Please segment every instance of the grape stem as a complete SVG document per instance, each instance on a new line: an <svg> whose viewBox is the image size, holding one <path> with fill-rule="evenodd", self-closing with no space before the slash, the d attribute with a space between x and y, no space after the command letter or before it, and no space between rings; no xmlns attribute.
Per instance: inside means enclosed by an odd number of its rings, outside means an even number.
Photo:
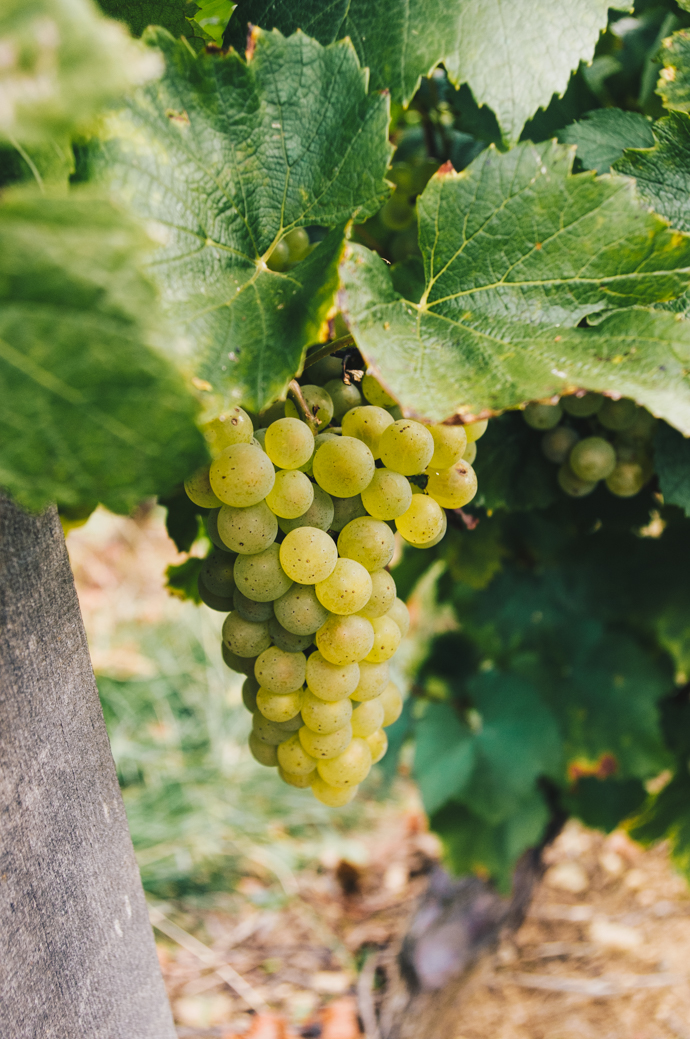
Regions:
<svg viewBox="0 0 690 1039"><path fill-rule="evenodd" d="M302 414L304 421L308 424L315 435L321 422L313 413L306 402L299 385L296 380L292 380L289 384L288 391L288 395L296 405L298 409Z"/></svg>
<svg viewBox="0 0 690 1039"><path fill-rule="evenodd" d="M305 361L304 370L318 361L342 348L355 345L352 335L348 334L324 344L319 344L317 349L308 355Z"/></svg>

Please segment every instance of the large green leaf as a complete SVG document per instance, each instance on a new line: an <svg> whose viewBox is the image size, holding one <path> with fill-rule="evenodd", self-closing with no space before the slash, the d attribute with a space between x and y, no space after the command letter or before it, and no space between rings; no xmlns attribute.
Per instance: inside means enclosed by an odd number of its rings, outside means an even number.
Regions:
<svg viewBox="0 0 690 1039"><path fill-rule="evenodd" d="M656 122L653 128L655 145L641 150L627 150L614 167L618 172L635 178L639 194L658 213L666 218L672 226L686 233L690 232L690 116L677 112Z"/></svg>
<svg viewBox="0 0 690 1039"><path fill-rule="evenodd" d="M140 36L149 25L161 26L166 29L174 36L189 35L190 27L187 18L193 18L197 10L196 0L99 0L100 5L108 16L126 23L133 35Z"/></svg>
<svg viewBox="0 0 690 1039"><path fill-rule="evenodd" d="M52 500L69 507L99 500L114 511L127 512L144 497L168 491L205 460L205 446L194 424L197 404L172 366L154 348L156 335L163 336L155 293L149 281L138 272L137 265L145 242L141 231L109 203L83 197L45 198L17 189L4 195L0 211L0 396L4 402L0 416L0 483L23 505L36 511Z"/></svg>
<svg viewBox="0 0 690 1039"><path fill-rule="evenodd" d="M655 468L659 478L660 489L666 504L677 505L684 509L686 515L690 517L690 441L663 423L658 430L655 442Z"/></svg>
<svg viewBox="0 0 690 1039"><path fill-rule="evenodd" d="M651 122L640 113L624 111L618 108L604 108L587 113L583 119L572 123L559 132L558 138L561 143L575 145L577 149L577 156L585 169L606 173L615 162L620 159L625 148L648 148L653 146L654 140Z"/></svg>
<svg viewBox="0 0 690 1039"><path fill-rule="evenodd" d="M664 67L661 72L658 87L658 91L666 108L686 112L690 112L690 30L684 29L675 33L667 40L661 54Z"/></svg>
<svg viewBox="0 0 690 1039"><path fill-rule="evenodd" d="M278 33L255 32L253 57L247 64L236 55L195 57L188 47L160 29L144 37L166 55L164 79L144 89L110 124L110 139L103 145L114 184L140 215L156 223L165 242L151 265L173 318L184 327L188 344L188 364L219 393L257 410L277 396L300 368L305 347L315 339L335 292L343 225L354 216L361 220L374 213L389 193L384 178L390 151L387 140L388 98L366 93L366 76L347 40L325 48L300 33L286 40ZM287 231L304 226L335 228L308 257L286 273L274 273L265 265L272 249Z"/></svg>

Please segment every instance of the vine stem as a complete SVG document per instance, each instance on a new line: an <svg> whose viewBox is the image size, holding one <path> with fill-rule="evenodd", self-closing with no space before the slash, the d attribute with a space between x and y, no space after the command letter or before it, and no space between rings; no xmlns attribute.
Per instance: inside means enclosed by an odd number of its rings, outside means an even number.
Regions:
<svg viewBox="0 0 690 1039"><path fill-rule="evenodd" d="M321 423L311 411L302 393L301 388L294 378L289 384L288 389L288 395L293 401L303 416L305 421L310 427L315 436L318 431L318 427Z"/></svg>
<svg viewBox="0 0 690 1039"><path fill-rule="evenodd" d="M344 336L320 345L318 349L308 355L304 365L305 369L327 356L342 348L355 345L352 335L348 334Z"/></svg>

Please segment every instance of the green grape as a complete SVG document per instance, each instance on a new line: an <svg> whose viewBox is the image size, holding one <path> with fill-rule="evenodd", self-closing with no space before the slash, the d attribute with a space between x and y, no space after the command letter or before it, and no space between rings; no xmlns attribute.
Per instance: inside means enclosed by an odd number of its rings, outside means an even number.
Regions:
<svg viewBox="0 0 690 1039"><path fill-rule="evenodd" d="M254 434L252 421L249 416L240 406L231 407L209 422L204 423L201 427L201 431L208 445L212 457L217 457L225 448L238 443L250 443Z"/></svg>
<svg viewBox="0 0 690 1039"><path fill-rule="evenodd" d="M330 496L334 507L334 514L330 529L340 532L351 520L368 515L360 494L347 498L342 498L335 496Z"/></svg>
<svg viewBox="0 0 690 1039"><path fill-rule="evenodd" d="M302 727L303 723L301 716L301 711L292 718L284 722L276 723L280 729L287 733L297 732Z"/></svg>
<svg viewBox="0 0 690 1039"><path fill-rule="evenodd" d="M370 619L380 617L388 613L396 598L396 586L393 577L384 568L371 572L372 593L365 605L358 612Z"/></svg>
<svg viewBox="0 0 690 1039"><path fill-rule="evenodd" d="M219 536L231 550L242 555L258 554L266 550L275 540L278 528L277 520L264 501L246 508L236 508L226 505L220 509L217 522Z"/></svg>
<svg viewBox="0 0 690 1039"><path fill-rule="evenodd" d="M203 508L218 508L222 503L217 497L211 486L209 478L210 467L206 466L201 468L190 478L184 482L184 487L187 495L193 503Z"/></svg>
<svg viewBox="0 0 690 1039"><path fill-rule="evenodd" d="M372 592L372 580L367 570L359 563L352 559L339 558L333 571L329 577L315 585L316 595L323 606L333 614L346 615L357 613L370 599Z"/></svg>
<svg viewBox="0 0 690 1039"><path fill-rule="evenodd" d="M279 468L291 470L296 469L308 462L314 452L314 437L308 425L295 418L281 418L274 422L268 427L265 439L265 449L268 456Z"/></svg>
<svg viewBox="0 0 690 1039"><path fill-rule="evenodd" d="M230 555L234 558L236 554L232 552L226 544L222 540L218 532L218 517L220 509L216 508L209 511L204 518L204 523L207 534L213 544L222 551Z"/></svg>
<svg viewBox="0 0 690 1039"><path fill-rule="evenodd" d="M315 772L310 784L313 795L323 804L330 807L342 807L351 802L357 794L358 787L335 787L323 780L319 774Z"/></svg>
<svg viewBox="0 0 690 1039"><path fill-rule="evenodd" d="M461 460L468 444L466 429L461 425L434 424L428 427L434 441L434 452L428 466L437 469L446 469L451 467Z"/></svg>
<svg viewBox="0 0 690 1039"><path fill-rule="evenodd" d="M323 444L331 440L337 440L340 435L330 428L324 432L317 435L314 440L314 451L308 463L299 470L313 478L313 465L316 452ZM318 487L318 484L314 486Z"/></svg>
<svg viewBox="0 0 690 1039"><path fill-rule="evenodd" d="M473 422L464 424L464 427L467 438L468 444L470 444L481 438L485 432L488 426L488 419L484 419Z"/></svg>
<svg viewBox="0 0 690 1039"><path fill-rule="evenodd" d="M374 643L374 632L371 621L358 615L340 616L332 614L317 632L315 639L317 647L325 659L334 664L341 666L363 660L370 652Z"/></svg>
<svg viewBox="0 0 690 1039"><path fill-rule="evenodd" d="M477 445L474 441L468 443L464 453L461 460L473 465L477 454Z"/></svg>
<svg viewBox="0 0 690 1039"><path fill-rule="evenodd" d="M274 615L269 621L269 632L274 644L280 649L290 653L296 653L304 651L312 645L313 639L311 634L303 635L294 634L283 627Z"/></svg>
<svg viewBox="0 0 690 1039"><path fill-rule="evenodd" d="M287 534L280 547L280 560L282 568L291 579L301 584L314 584L327 578L333 571L337 562L338 554L335 543L329 534L317 528L307 527L300 527Z"/></svg>
<svg viewBox="0 0 690 1039"><path fill-rule="evenodd" d="M262 552L249 555L239 555L234 564L234 577L237 588L247 597L257 602L270 604L275 599L286 593L292 587L292 582L282 569L280 562L280 546L274 543Z"/></svg>
<svg viewBox="0 0 690 1039"><path fill-rule="evenodd" d="M306 674L306 658L302 652L287 652L274 645L261 651L257 658L254 667L254 675L264 689L279 695L285 695L296 691L304 685Z"/></svg>
<svg viewBox="0 0 690 1039"><path fill-rule="evenodd" d="M254 600L246 596L237 587L233 594L233 607L240 615L244 619L248 621L261 623L270 621L273 616L273 606L271 602L262 602Z"/></svg>
<svg viewBox="0 0 690 1039"><path fill-rule="evenodd" d="M231 555L214 549L203 561L200 572L200 578L205 588L217 596L232 597L235 584L233 573L234 560Z"/></svg>
<svg viewBox="0 0 690 1039"><path fill-rule="evenodd" d="M269 269L275 272L282 272L287 268L290 262L290 252L289 247L284 238L276 244L267 258L266 264Z"/></svg>
<svg viewBox="0 0 690 1039"><path fill-rule="evenodd" d="M571 470L569 465L566 461L560 468L558 472L558 481L559 485L564 492L571 497L575 497L579 498L589 495L596 487L596 481L590 482L584 481L578 478Z"/></svg>
<svg viewBox="0 0 690 1039"><path fill-rule="evenodd" d="M636 462L619 462L606 479L606 485L610 492L616 496L625 498L634 496L641 490L648 478L642 466Z"/></svg>
<svg viewBox="0 0 690 1039"><path fill-rule="evenodd" d="M262 687L258 691L256 698L257 708L266 719L278 723L288 721L300 713L302 694L301 689L289 694L276 694Z"/></svg>
<svg viewBox="0 0 690 1039"><path fill-rule="evenodd" d="M313 501L309 508L300 516L292 519L278 518L278 526L284 534L303 526L314 527L326 531L331 529L334 513L334 506L331 497L317 484L312 484L313 494Z"/></svg>
<svg viewBox="0 0 690 1039"><path fill-rule="evenodd" d="M657 419L643 407L638 407L636 413L634 421L619 434L619 439L628 442L636 443L634 442L644 443L652 440L657 424Z"/></svg>
<svg viewBox="0 0 690 1039"><path fill-rule="evenodd" d="M342 530L338 539L338 551L341 557L354 559L371 572L384 568L390 563L395 547L395 537L392 530L385 522L366 516L352 520Z"/></svg>
<svg viewBox="0 0 690 1039"><path fill-rule="evenodd" d="M227 616L223 625L222 633L223 641L234 654L241 657L256 657L270 647L270 639L267 622L255 622L247 621L234 611Z"/></svg>
<svg viewBox="0 0 690 1039"><path fill-rule="evenodd" d="M387 172L387 179L391 181L409 195L413 194L413 173L412 168L407 162L395 162Z"/></svg>
<svg viewBox="0 0 690 1039"><path fill-rule="evenodd" d="M624 430L633 425L637 417L637 408L633 400L624 398L617 400L606 398L602 403L597 414L598 420L605 428L615 431Z"/></svg>
<svg viewBox="0 0 690 1039"><path fill-rule="evenodd" d="M256 430L254 435L253 440L257 441L261 449L265 451L265 439L267 431L267 427L263 427Z"/></svg>
<svg viewBox="0 0 690 1039"><path fill-rule="evenodd" d="M218 612L222 612L226 613L231 611L233 607L233 600L232 596L220 596L206 588L200 573L197 580L197 587L201 601L210 608Z"/></svg>
<svg viewBox="0 0 690 1039"><path fill-rule="evenodd" d="M364 739L354 737L347 747L340 754L323 761L319 761L317 768L320 777L331 785L337 787L348 787L357 786L368 774L371 768L372 761L370 748Z"/></svg>
<svg viewBox="0 0 690 1039"><path fill-rule="evenodd" d="M221 652L224 663L232 670L240 674L253 675L254 671L255 657L243 657L231 651L224 641L221 645Z"/></svg>
<svg viewBox="0 0 690 1039"><path fill-rule="evenodd" d="M286 735L284 730L279 723L273 722L267 719L258 710L253 714L252 721L252 731L258 739L275 747L276 747L286 739Z"/></svg>
<svg viewBox="0 0 690 1039"><path fill-rule="evenodd" d="M374 663L363 659L359 664L359 682L355 690L350 694L352 700L359 702L365 702L379 697L388 684L389 680L389 666L387 661Z"/></svg>
<svg viewBox="0 0 690 1039"><path fill-rule="evenodd" d="M303 515L310 507L313 502L314 496L313 486L307 475L297 470L281 470L276 473L274 486L266 496L266 503L277 516L284 519L294 519Z"/></svg>
<svg viewBox="0 0 690 1039"><path fill-rule="evenodd" d="M306 257L309 252L311 247L308 232L303 228L295 228L286 234L283 241L288 247L289 255L288 261L291 266L296 264Z"/></svg>
<svg viewBox="0 0 690 1039"><path fill-rule="evenodd" d="M477 490L477 478L474 470L470 464L465 461L461 461L454 466L446 470L430 470L426 489L426 493L444 508L455 509L460 508L467 504L475 497Z"/></svg>
<svg viewBox="0 0 690 1039"><path fill-rule="evenodd" d="M343 436L353 437L365 443L372 453L373 459L378 459L380 455L380 439L383 432L394 421L391 415L382 408L371 405L356 407L345 413L342 419L342 432Z"/></svg>
<svg viewBox="0 0 690 1039"><path fill-rule="evenodd" d="M406 511L410 504L412 496L412 490L408 479L401 474L385 468L378 468L375 472L371 482L362 492L361 497L362 502L368 513L376 519L387 521L395 519Z"/></svg>
<svg viewBox="0 0 690 1039"><path fill-rule="evenodd" d="M396 404L386 408L386 409L393 419L394 421L398 421L404 419L405 415L399 405Z"/></svg>
<svg viewBox="0 0 690 1039"><path fill-rule="evenodd" d="M602 405L604 399L600 394L594 393L585 393L582 395L568 395L561 398L559 403L564 411L572 416L581 418L593 416L598 412Z"/></svg>
<svg viewBox="0 0 690 1039"><path fill-rule="evenodd" d="M384 729L379 729L365 740L368 744L372 757L372 764L375 764L382 760L386 753L388 748L388 739Z"/></svg>
<svg viewBox="0 0 690 1039"><path fill-rule="evenodd" d="M549 461L560 465L567 459L572 449L579 439L578 433L570 427L560 425L545 433L541 441L542 452Z"/></svg>
<svg viewBox="0 0 690 1039"><path fill-rule="evenodd" d="M543 404L535 402L527 405L523 412L524 421L532 428L539 430L546 430L555 427L559 422L562 416L562 410L559 404Z"/></svg>
<svg viewBox="0 0 690 1039"><path fill-rule="evenodd" d="M393 619L400 629L402 638L404 638L408 633L410 625L410 619L408 609L402 599L396 597L394 602L386 613Z"/></svg>
<svg viewBox="0 0 690 1039"><path fill-rule="evenodd" d="M250 751L255 760L266 767L275 767L278 763L276 750L276 746L263 742L253 731L249 736L248 743Z"/></svg>
<svg viewBox="0 0 690 1039"><path fill-rule="evenodd" d="M318 385L308 384L300 387L303 398L310 413L315 419L317 426L325 428L329 425L333 417L334 409L333 401L326 389ZM299 417L296 406L289 399L286 403L286 416Z"/></svg>
<svg viewBox="0 0 690 1039"><path fill-rule="evenodd" d="M302 776L295 775L288 773L279 766L278 769L278 773L280 777L285 783L297 788L306 789L311 786L311 779L310 775Z"/></svg>
<svg viewBox="0 0 690 1039"><path fill-rule="evenodd" d="M394 655L401 641L401 635L400 630L391 618L385 615L371 619L371 623L374 630L374 643L369 653L365 658L367 662L376 663L387 661Z"/></svg>
<svg viewBox="0 0 690 1039"><path fill-rule="evenodd" d="M257 696L260 686L253 675L247 675L242 686L242 700L245 707L252 714L257 710L256 701Z"/></svg>
<svg viewBox="0 0 690 1039"><path fill-rule="evenodd" d="M388 393L374 375L367 373L362 380L362 392L365 399L371 404L382 408L395 406L398 402Z"/></svg>
<svg viewBox="0 0 690 1039"><path fill-rule="evenodd" d="M272 488L275 480L275 472L267 455L257 447L247 443L239 443L224 449L221 453L211 464L209 478L214 492L223 503L234 507L245 508L257 504L263 500Z"/></svg>
<svg viewBox="0 0 690 1039"><path fill-rule="evenodd" d="M325 659L319 651L315 651L307 658L306 677L307 685L310 691L319 698L328 702L335 702L348 697L357 689L360 681L360 665L355 662L342 666L335 665Z"/></svg>
<svg viewBox="0 0 690 1039"><path fill-rule="evenodd" d="M323 443L315 454L313 466L314 479L327 493L341 497L351 497L358 494L371 482L375 469L375 463L370 450L364 443L352 437L343 436Z"/></svg>
<svg viewBox="0 0 690 1039"><path fill-rule="evenodd" d="M395 520L396 526L403 538L414 546L424 544L435 538L442 531L444 513L436 498L425 495L414 495L409 508L406 513Z"/></svg>
<svg viewBox="0 0 690 1039"><path fill-rule="evenodd" d="M654 473L654 463L650 453L651 445L638 441L627 441L627 430L625 435L619 435L616 439L616 451L617 463L635 463L640 466L644 475L644 481L649 480Z"/></svg>
<svg viewBox="0 0 690 1039"><path fill-rule="evenodd" d="M387 468L406 476L422 473L428 466L434 451L434 440L428 428L420 423L410 419L402 419L389 425L384 431L380 440L381 459Z"/></svg>
<svg viewBox="0 0 690 1039"><path fill-rule="evenodd" d="M280 767L290 775L307 776L316 769L317 761L305 751L299 738L298 731L278 745L277 756Z"/></svg>
<svg viewBox="0 0 690 1039"><path fill-rule="evenodd" d="M353 712L351 721L354 737L366 739L383 726L384 712L384 707L380 697L360 703Z"/></svg>
<svg viewBox="0 0 690 1039"><path fill-rule="evenodd" d="M324 357L310 365L304 370L314 384L325 387L328 382L332 380L341 381L343 369L343 359L331 354Z"/></svg>
<svg viewBox="0 0 690 1039"><path fill-rule="evenodd" d="M410 203L408 197L394 192L379 212L379 218L384 227L390 230L399 231L409 227L415 217L415 209Z"/></svg>
<svg viewBox="0 0 690 1039"><path fill-rule="evenodd" d="M289 632L300 636L313 635L328 617L328 612L318 600L313 586L294 584L289 591L275 601L274 608L275 616L283 628Z"/></svg>
<svg viewBox="0 0 690 1039"><path fill-rule="evenodd" d="M425 550L433 547L441 542L447 530L447 517L445 512L443 512L442 520L443 520L441 529L435 537L427 541L414 545L418 549Z"/></svg>
<svg viewBox="0 0 690 1039"><path fill-rule="evenodd" d="M388 727L394 723L399 718L403 708L403 701L400 691L395 683L390 681L380 696L380 700L383 706L384 712L382 727Z"/></svg>
<svg viewBox="0 0 690 1039"><path fill-rule="evenodd" d="M354 383L347 384L340 378L332 379L325 383L324 388L328 393L331 398L334 407L333 418L337 420L341 419L344 414L352 408L361 404L362 398L359 389Z"/></svg>
<svg viewBox="0 0 690 1039"><path fill-rule="evenodd" d="M349 698L328 702L316 696L307 689L301 699L301 712L304 723L311 731L316 733L331 734L341 729L349 723L353 713L352 704Z"/></svg>
<svg viewBox="0 0 690 1039"><path fill-rule="evenodd" d="M616 454L612 445L606 440L600 437L588 437L575 444L569 456L569 466L574 475L580 480L586 482L594 482L607 477L612 473L616 463Z"/></svg>
<svg viewBox="0 0 690 1039"><path fill-rule="evenodd" d="M299 739L306 753L311 757L318 760L323 760L334 757L342 752L348 745L352 738L352 729L350 724L346 723L342 728L331 733L315 733L304 725L298 732Z"/></svg>

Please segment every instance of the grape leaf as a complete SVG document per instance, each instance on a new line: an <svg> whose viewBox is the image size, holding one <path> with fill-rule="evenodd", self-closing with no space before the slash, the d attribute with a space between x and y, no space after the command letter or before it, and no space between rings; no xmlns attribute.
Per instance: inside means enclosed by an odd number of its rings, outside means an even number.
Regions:
<svg viewBox="0 0 690 1039"><path fill-rule="evenodd" d="M479 482L479 500L488 509L522 510L546 507L556 500L560 492L557 483L557 468L546 460L541 450L540 441L526 424L521 414L508 414L491 421L478 447L478 451L474 466Z"/></svg>
<svg viewBox="0 0 690 1039"><path fill-rule="evenodd" d="M193 0L99 0L99 4L108 16L125 22L133 35L139 37L149 25L162 26L174 36L189 35L190 29L188 18L195 17L197 5Z"/></svg>
<svg viewBox="0 0 690 1039"><path fill-rule="evenodd" d="M657 91L667 109L685 112L690 112L690 30L682 29L673 34L665 43L660 55L664 66L660 75Z"/></svg>
<svg viewBox="0 0 690 1039"><path fill-rule="evenodd" d="M223 38L230 18L236 6L229 0L199 0L199 9L189 21L192 27L198 27L202 34L210 39L218 46L223 46Z"/></svg>
<svg viewBox="0 0 690 1039"><path fill-rule="evenodd" d="M665 503L677 505L684 509L686 516L690 516L690 441L666 424L662 424L657 431L654 456L655 468L659 478L659 484Z"/></svg>
<svg viewBox="0 0 690 1039"><path fill-rule="evenodd" d="M586 826L610 832L618 827L622 821L636 813L646 799L646 791L644 785L637 779L618 780L611 777L604 780L591 776L585 776L578 781L574 789L564 796L563 802L568 811L584 822Z"/></svg>
<svg viewBox="0 0 690 1039"><path fill-rule="evenodd" d="M667 219L672 226L686 233L690 232L690 117L683 113L673 113L657 122L653 126L654 147L648 147L643 150L627 150L614 167L618 172L635 178L639 194L655 211Z"/></svg>
<svg viewBox="0 0 690 1039"><path fill-rule="evenodd" d="M198 604L202 601L198 589L198 579L204 560L198 557L192 556L180 564L169 565L166 569L166 586L169 593L183 600L190 600Z"/></svg>
<svg viewBox="0 0 690 1039"><path fill-rule="evenodd" d="M152 348L156 335L164 335L152 285L136 270L145 244L141 229L108 203L86 197L44 198L19 188L5 192L0 209L0 395L4 403L0 419L0 482L24 507L39 510L52 500L71 508L97 499L115 512L127 512L145 497L171 490L206 458L205 442L193 423L198 406L174 368Z"/></svg>
<svg viewBox="0 0 690 1039"><path fill-rule="evenodd" d="M252 60L246 64L235 54L195 57L184 42L175 42L164 30L149 31L144 38L165 54L166 70L161 81L142 90L112 121L104 150L112 181L140 215L156 223L165 239L151 266L173 318L184 328L188 344L186 363L218 393L258 410L279 395L300 368L305 347L317 337L336 288L343 225L354 216L361 220L373 214L390 191L383 179L391 150L387 140L388 98L366 93L366 76L347 40L325 48L299 33L290 38L255 31ZM277 242L289 229L315 225L335 229L300 263L284 274L268 270L266 260Z"/></svg>
<svg viewBox="0 0 690 1039"><path fill-rule="evenodd" d="M633 839L644 844L651 844L663 839L668 840L671 847L671 855L677 866L685 872L690 874L690 812L688 808L690 801L690 777L685 762L681 762L678 772L667 786L647 804L629 831Z"/></svg>
<svg viewBox="0 0 690 1039"><path fill-rule="evenodd" d="M651 148L654 144L654 137L650 121L639 113L629 112L616 108L606 108L587 113L583 119L567 126L559 132L558 138L561 143L577 146L577 156L585 169L606 173L614 163L621 158L626 148ZM629 172L622 168L619 172Z"/></svg>
<svg viewBox="0 0 690 1039"><path fill-rule="evenodd" d="M89 119L104 105L116 99L127 90L160 72L160 62L157 56L129 38L121 26L103 17L89 0L4 0L0 12L0 138L41 144L46 136L63 138L79 124Z"/></svg>

